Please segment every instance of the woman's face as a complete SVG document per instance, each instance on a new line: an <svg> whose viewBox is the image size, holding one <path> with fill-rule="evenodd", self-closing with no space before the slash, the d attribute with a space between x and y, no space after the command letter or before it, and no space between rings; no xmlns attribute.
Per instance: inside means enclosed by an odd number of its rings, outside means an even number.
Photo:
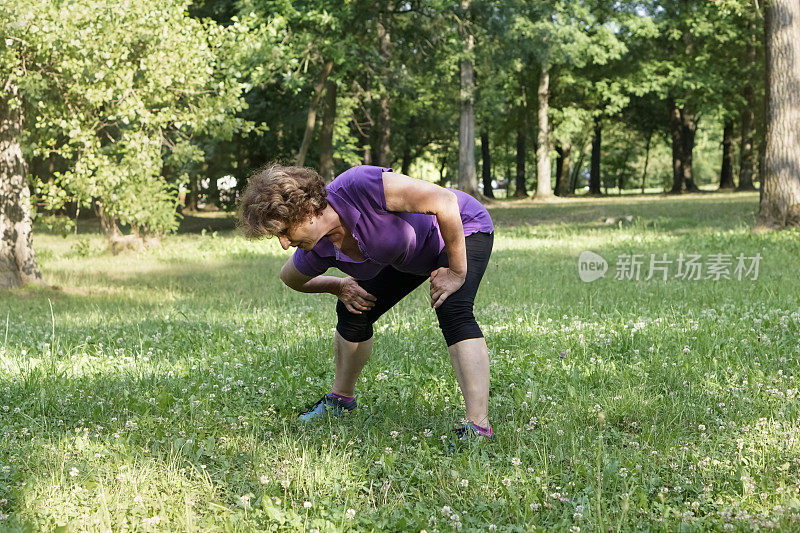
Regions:
<svg viewBox="0 0 800 533"><path fill-rule="evenodd" d="M283 229L277 234L279 241L283 249L287 250L291 247L297 247L307 250L311 250L321 238L318 234L318 217L312 217L304 221L291 226L285 225Z"/></svg>

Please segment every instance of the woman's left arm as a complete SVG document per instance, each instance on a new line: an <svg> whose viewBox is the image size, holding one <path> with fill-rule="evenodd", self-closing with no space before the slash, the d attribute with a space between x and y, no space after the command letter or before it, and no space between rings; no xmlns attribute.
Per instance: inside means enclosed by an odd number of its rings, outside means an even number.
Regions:
<svg viewBox="0 0 800 533"><path fill-rule="evenodd" d="M438 308L450 294L454 293L463 285L467 271L467 265L465 240L457 197L453 192L429 182L393 172L383 172L384 192L388 211L431 214L436 216L449 262L449 268L440 268L431 273L431 303L434 308Z"/></svg>

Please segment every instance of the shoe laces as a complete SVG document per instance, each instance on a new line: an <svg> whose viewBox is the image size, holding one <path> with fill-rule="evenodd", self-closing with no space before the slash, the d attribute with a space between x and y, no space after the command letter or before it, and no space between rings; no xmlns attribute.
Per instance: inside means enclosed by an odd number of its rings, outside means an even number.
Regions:
<svg viewBox="0 0 800 533"><path fill-rule="evenodd" d="M321 399L317 401L312 404L310 404L302 414L308 413L314 411L320 404L324 404L329 399L326 394Z"/></svg>

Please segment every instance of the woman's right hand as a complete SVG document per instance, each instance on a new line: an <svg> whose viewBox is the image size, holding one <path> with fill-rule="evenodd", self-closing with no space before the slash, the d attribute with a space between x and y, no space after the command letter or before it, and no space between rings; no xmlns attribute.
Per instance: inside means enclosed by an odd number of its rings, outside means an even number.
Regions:
<svg viewBox="0 0 800 533"><path fill-rule="evenodd" d="M356 314L361 314L361 312L370 310L374 305L377 299L361 287L353 277L341 278L339 290L337 295L339 299L345 306L349 312Z"/></svg>

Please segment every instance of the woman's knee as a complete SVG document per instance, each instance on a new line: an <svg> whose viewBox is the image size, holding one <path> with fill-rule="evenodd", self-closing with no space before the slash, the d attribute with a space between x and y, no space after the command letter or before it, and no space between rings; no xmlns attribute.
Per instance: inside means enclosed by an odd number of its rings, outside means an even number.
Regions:
<svg viewBox="0 0 800 533"><path fill-rule="evenodd" d="M369 339L373 336L373 322L367 313L357 314L349 312L342 302L337 302L336 310L338 319L336 329L342 338L350 342L363 342Z"/></svg>
<svg viewBox="0 0 800 533"><path fill-rule="evenodd" d="M467 339L484 337L477 322L473 313L473 305L472 301L466 300L452 302L447 306L447 299L444 304L437 310L437 316L440 328L444 336L448 346Z"/></svg>
<svg viewBox="0 0 800 533"><path fill-rule="evenodd" d="M462 341L477 338L483 338L484 336L477 322L473 319L472 321L468 322L451 324L447 325L439 324L448 347Z"/></svg>

